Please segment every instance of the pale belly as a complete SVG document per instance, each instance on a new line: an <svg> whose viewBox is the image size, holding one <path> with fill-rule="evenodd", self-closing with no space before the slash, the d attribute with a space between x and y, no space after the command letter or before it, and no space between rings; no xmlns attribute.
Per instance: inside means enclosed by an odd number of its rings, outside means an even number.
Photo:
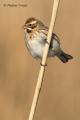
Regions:
<svg viewBox="0 0 80 120"><path fill-rule="evenodd" d="M28 42L27 46L29 50L29 51L34 58L42 58L44 49L44 45L42 44L41 44L35 40Z"/></svg>
<svg viewBox="0 0 80 120"><path fill-rule="evenodd" d="M35 58L40 58L41 59L43 55L44 48L45 44L45 40L42 40L44 39L40 36L41 37L38 37L35 39L27 41L25 41L28 49L31 55ZM53 43L52 47L53 45L53 49L49 49L48 56L48 57L52 57L56 55L56 54L59 50L60 48L60 44L55 40L54 39L52 45Z"/></svg>

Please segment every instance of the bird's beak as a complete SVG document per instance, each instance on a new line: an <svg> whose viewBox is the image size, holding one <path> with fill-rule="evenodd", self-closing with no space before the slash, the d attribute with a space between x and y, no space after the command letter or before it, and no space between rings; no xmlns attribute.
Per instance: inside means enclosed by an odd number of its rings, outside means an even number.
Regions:
<svg viewBox="0 0 80 120"><path fill-rule="evenodd" d="M24 25L20 28L25 29L26 29L26 25Z"/></svg>

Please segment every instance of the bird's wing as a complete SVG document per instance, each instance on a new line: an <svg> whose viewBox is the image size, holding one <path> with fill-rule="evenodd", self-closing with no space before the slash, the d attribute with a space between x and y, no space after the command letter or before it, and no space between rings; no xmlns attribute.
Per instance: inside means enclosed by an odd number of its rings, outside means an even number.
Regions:
<svg viewBox="0 0 80 120"><path fill-rule="evenodd" d="M48 29L48 27L42 27L44 28L40 31L45 35L45 43L47 41ZM58 36L54 33L52 33L52 36L51 41L52 43L54 39L55 40L60 44L60 40Z"/></svg>
<svg viewBox="0 0 80 120"><path fill-rule="evenodd" d="M60 45L60 40L58 36L54 33L52 33L52 40L56 40Z"/></svg>

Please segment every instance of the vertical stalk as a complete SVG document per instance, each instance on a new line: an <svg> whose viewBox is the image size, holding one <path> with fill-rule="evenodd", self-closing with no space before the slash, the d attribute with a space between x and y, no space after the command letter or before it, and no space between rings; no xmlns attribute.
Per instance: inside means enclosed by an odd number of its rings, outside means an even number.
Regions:
<svg viewBox="0 0 80 120"><path fill-rule="evenodd" d="M53 33L53 28L55 23L56 17L57 12L59 3L60 0L54 0L52 13L52 17L51 20L48 34L47 39L48 45L46 42L45 46L42 60L42 66L41 66L38 78L36 87L34 95L32 104L29 117L29 120L33 120L34 115L36 108L38 100L42 86L43 79L45 71L45 67L48 53L49 47L51 41L52 31Z"/></svg>

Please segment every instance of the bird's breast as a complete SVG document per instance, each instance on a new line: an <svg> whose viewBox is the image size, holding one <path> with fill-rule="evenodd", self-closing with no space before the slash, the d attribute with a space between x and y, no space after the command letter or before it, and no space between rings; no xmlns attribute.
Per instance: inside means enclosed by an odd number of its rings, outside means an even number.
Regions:
<svg viewBox="0 0 80 120"><path fill-rule="evenodd" d="M39 36L34 37L31 41L30 38L27 42L27 45L28 49L33 57L36 58L42 58L44 46L44 41L42 40L43 38Z"/></svg>

